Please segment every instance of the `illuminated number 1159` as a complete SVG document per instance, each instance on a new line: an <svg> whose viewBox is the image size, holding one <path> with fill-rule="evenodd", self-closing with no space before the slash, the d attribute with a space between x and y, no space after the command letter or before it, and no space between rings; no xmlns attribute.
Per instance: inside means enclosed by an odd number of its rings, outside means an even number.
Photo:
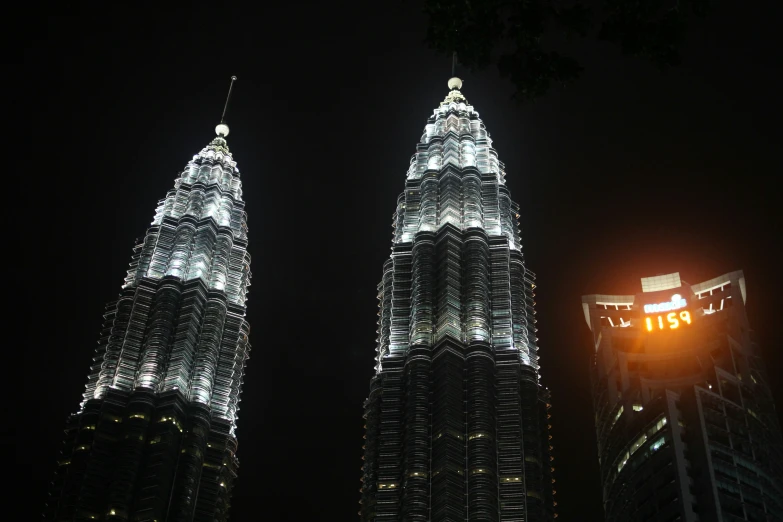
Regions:
<svg viewBox="0 0 783 522"><path fill-rule="evenodd" d="M671 312L666 315L666 321L670 329L677 329L680 325L680 320L691 325L691 315L689 311L685 310L679 312L679 319L677 312ZM645 318L646 327L648 331L653 331L654 326L653 319L650 317ZM659 329L664 329L664 323L663 316L659 315L657 318L657 324Z"/></svg>

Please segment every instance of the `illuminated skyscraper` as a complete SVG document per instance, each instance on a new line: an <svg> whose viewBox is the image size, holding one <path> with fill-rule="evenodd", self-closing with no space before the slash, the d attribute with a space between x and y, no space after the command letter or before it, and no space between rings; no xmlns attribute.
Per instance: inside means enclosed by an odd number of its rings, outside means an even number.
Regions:
<svg viewBox="0 0 783 522"><path fill-rule="evenodd" d="M592 366L593 396L606 518L607 522L662 522L667 521L698 522L783 521L783 441L764 366L745 312L746 288L744 274L738 270L692 286L681 279L678 273L642 279L642 292L635 295L589 295L582 298L586 322L592 331L595 353Z"/></svg>
<svg viewBox="0 0 783 522"><path fill-rule="evenodd" d="M67 420L66 439L44 517L50 520L159 521L223 521L227 519L232 487L237 471L235 429L244 369L249 354L246 296L250 280L250 257L247 252L247 223L239 172L226 143L229 128L222 123L216 129L218 136L190 161L156 211L151 228L135 249L120 297L106 306L105 322L89 374L81 408Z"/></svg>
<svg viewBox="0 0 783 522"><path fill-rule="evenodd" d="M485 520L490 521L541 521L554 519L553 485L548 428L548 392L540 385L534 313L534 276L524 265L518 224L518 207L510 198L504 171L478 113L460 92L462 81L453 77L449 82L450 93L430 117L407 172L404 191L397 200L391 256L384 265L382 282L378 285L379 311L376 370L365 405L366 428L360 517L363 521L404 520L437 521Z"/></svg>

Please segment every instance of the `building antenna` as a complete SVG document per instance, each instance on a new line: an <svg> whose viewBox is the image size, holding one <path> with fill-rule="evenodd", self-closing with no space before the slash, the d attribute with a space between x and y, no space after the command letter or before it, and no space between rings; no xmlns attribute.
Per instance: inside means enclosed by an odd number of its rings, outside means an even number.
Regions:
<svg viewBox="0 0 783 522"><path fill-rule="evenodd" d="M232 90L234 82L238 79L235 75L231 77L231 82L223 111L220 122L223 124L225 123L225 117L229 103Z"/></svg>
<svg viewBox="0 0 783 522"><path fill-rule="evenodd" d="M224 138L229 134L229 129L225 121L225 117L229 103L232 90L234 83L237 79L236 75L231 77L231 82L221 118L220 122L215 129L216 134L220 137Z"/></svg>
<svg viewBox="0 0 783 522"><path fill-rule="evenodd" d="M450 90L458 90L462 88L462 80L455 76L456 71L457 57L457 53L455 50L452 55L452 73L451 77L448 82L448 86Z"/></svg>

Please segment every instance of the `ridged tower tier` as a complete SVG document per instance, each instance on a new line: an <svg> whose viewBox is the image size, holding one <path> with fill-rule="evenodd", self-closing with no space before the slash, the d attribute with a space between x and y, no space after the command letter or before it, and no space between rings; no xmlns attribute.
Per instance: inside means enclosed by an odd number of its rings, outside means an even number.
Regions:
<svg viewBox="0 0 783 522"><path fill-rule="evenodd" d="M143 241L137 245L119 299L107 305L104 325L90 371L80 410L68 418L65 442L45 515L50 520L162 521L227 521L231 493L238 466L235 429L243 375L249 352L246 297L250 279L250 257L247 251L247 223L239 172L226 144L227 126L220 125L217 137L190 161L156 211L154 220Z"/></svg>
<svg viewBox="0 0 783 522"><path fill-rule="evenodd" d="M478 114L460 92L461 82L455 78L448 83L451 91L429 120L407 173L404 193L400 195L394 215L392 253L384 265L383 278L378 287L379 311L376 370L365 405L366 433L363 459L360 516L363 521L546 521L556 518L548 428L549 394L540 384L534 309L534 275L526 268L521 250L517 204L510 199L503 165Z"/></svg>

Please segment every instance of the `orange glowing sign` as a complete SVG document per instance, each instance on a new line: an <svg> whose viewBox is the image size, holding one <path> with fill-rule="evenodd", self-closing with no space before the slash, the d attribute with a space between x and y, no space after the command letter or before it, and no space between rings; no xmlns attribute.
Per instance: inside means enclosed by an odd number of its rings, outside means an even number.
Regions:
<svg viewBox="0 0 783 522"><path fill-rule="evenodd" d="M654 317L649 316L645 318L645 324L647 331L651 332L655 330L663 330L667 328L672 330L676 329L685 324L690 325L692 321L690 312L687 309L679 312L670 312L667 314Z"/></svg>

